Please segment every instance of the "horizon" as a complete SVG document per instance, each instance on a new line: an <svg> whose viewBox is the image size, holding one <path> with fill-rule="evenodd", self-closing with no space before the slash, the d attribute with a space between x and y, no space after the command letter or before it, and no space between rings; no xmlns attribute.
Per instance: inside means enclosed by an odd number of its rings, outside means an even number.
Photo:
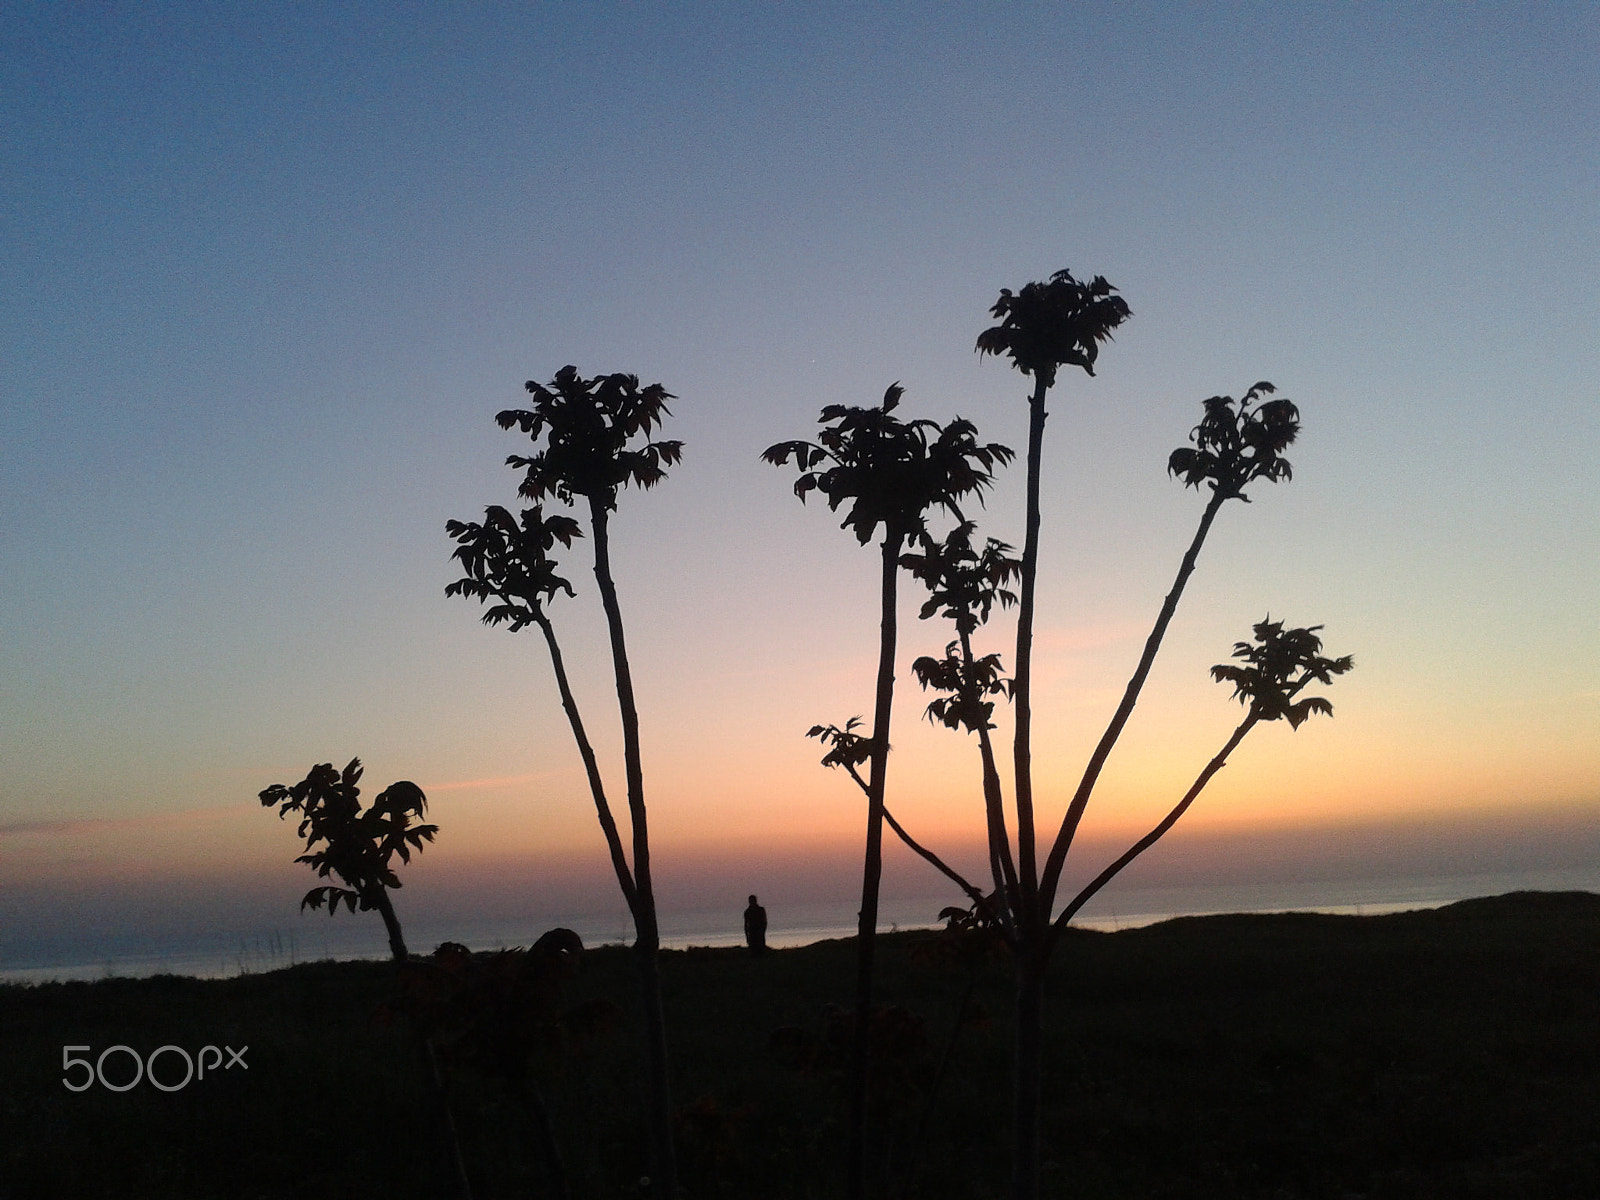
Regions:
<svg viewBox="0 0 1600 1200"><path fill-rule="evenodd" d="M1107 277L1134 310L1089 377L1063 377L1050 402L1034 688L1038 826L1047 844L1133 665L1204 503L1165 471L1210 397L1271 380L1303 413L1292 482L1252 485L1250 505L1226 505L1088 815L1068 873L1088 876L1166 813L1242 714L1207 673L1264 615L1312 626L1357 669L1328 690L1334 716L1254 732L1179 825L1110 889L1286 878L1348 882L1486 864L1488 875L1600 865L1600 495L1591 482L1600 447L1600 237L1594 221L1600 25L1585 8L1169 14L1090 5L1095 15L687 10L492 13L65 10L24 4L0 39L0 73L23 103L6 137L0 436L0 947L114 925L214 929L227 913L291 908L313 882L292 829L255 800L262 788L360 757L365 798L404 778L425 789L440 836L402 871L401 907L496 911L617 891L538 633L482 628L478 606L443 596L456 574L443 524L517 501L506 458L528 445L492 419L562 367L634 373L676 394L662 435L686 446L661 486L620 496L612 547L640 706L652 843L667 905L764 889L732 877L755 862L794 899L858 886L863 802L804 730L869 712L877 630L874 557L757 455L774 441L813 437L823 404L871 405L898 379L907 418L972 418L984 440L1024 446L1027 380L972 348L997 294L1062 269ZM905 579L887 804L915 836L982 876L982 808L972 739L929 724L908 665L950 639ZM611 788L621 787L615 702L585 538L561 555L577 595L551 607ZM978 515L980 533L1021 545L1021 466L1010 467ZM1011 663L1014 614L1001 613L975 640Z"/></svg>

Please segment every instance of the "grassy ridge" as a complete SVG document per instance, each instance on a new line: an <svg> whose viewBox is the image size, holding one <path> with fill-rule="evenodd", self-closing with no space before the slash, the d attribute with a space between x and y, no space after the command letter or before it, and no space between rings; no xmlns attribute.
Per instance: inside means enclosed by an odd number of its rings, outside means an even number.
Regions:
<svg viewBox="0 0 1600 1200"><path fill-rule="evenodd" d="M1195 917L1113 934L1074 931L1058 956L1050 988L1045 1120L1046 1194L1079 1197L1592 1197L1600 1180L1600 895L1522 893L1423 912L1364 918L1303 915ZM442 1195L439 1131L429 1127L416 1056L402 1028L371 1020L393 989L392 967L382 963L317 963L228 980L156 978L0 988L0 1197L282 1197L357 1194L397 1198ZM826 1006L847 1004L852 944L839 940L752 959L734 949L662 954L686 1186L693 1197L823 1197L838 1194L843 1029ZM970 1005L937 1092L934 1085L970 975L962 965L930 961L930 934L902 933L882 938L880 1069L874 1083L878 1184L885 1196L978 1198L1000 1195L1006 1176L1009 963L994 958L973 975ZM611 1030L546 1046L534 1063L578 1197L639 1195L645 1129L633 1072L641 1058L627 951L610 946L589 952L561 1003L612 1000L622 1015ZM482 1200L542 1194L544 1171L522 1095L505 1082L462 1066L451 1072L452 1099ZM248 1045L249 1070L230 1069L166 1095L144 1083L124 1094L62 1087L61 1046L121 1043L147 1053L159 1046ZM107 1069L125 1079L132 1065L123 1055ZM169 1056L163 1079L182 1074Z"/></svg>

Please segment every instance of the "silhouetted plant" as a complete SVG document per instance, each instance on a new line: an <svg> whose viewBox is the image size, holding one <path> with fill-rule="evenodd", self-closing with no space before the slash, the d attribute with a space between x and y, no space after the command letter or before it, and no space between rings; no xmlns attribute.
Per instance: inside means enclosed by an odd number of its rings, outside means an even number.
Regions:
<svg viewBox="0 0 1600 1200"><path fill-rule="evenodd" d="M869 1021L880 879L884 792L894 683L897 577L902 549L924 532L928 510L939 506L962 520L959 503L967 494L980 494L991 482L994 468L1010 460L1013 451L999 444L979 444L974 425L958 418L942 428L930 420L903 421L892 414L904 392L897 382L888 388L877 408L828 405L819 415L823 428L817 442L789 441L770 446L761 457L779 467L792 460L800 473L793 491L803 501L813 489L825 496L831 510L847 509L842 525L864 546L882 529L880 548L881 635L872 734L866 745L869 776L865 783L868 811L859 930L855 1029L865 1031ZM853 1041L847 1162L847 1193L855 1200L862 1195L868 1042L864 1034Z"/></svg>
<svg viewBox="0 0 1600 1200"><path fill-rule="evenodd" d="M1017 927L1018 995L1018 1137L1014 1167L1018 1195L1037 1195L1037 1153L1038 1035L1044 964L1041 923L1031 764L1031 659L1040 520L1039 500L1046 396L1061 366L1075 366L1092 376L1100 347L1132 313L1127 304L1101 275L1083 283L1063 269L1044 282L1030 282L1015 294L1004 288L990 313L1001 322L980 334L975 345L980 354L1007 355L1020 372L1035 379L1029 403L1025 523L1012 697L1014 712L1014 783L1017 814L1017 884L1012 916Z"/></svg>
<svg viewBox="0 0 1600 1200"><path fill-rule="evenodd" d="M1092 377L1100 346L1132 313L1105 278L1097 276L1087 283L1076 280L1069 270L1060 270L1046 282L1029 282L1016 294L1005 288L990 313L1001 322L980 334L975 345L980 354L1009 356L1018 370L1035 378L1031 397L1027 462L1025 536L1021 570L1017 642L1012 693L1015 715L1015 783L1018 814L1018 846L1022 886L1021 902L1032 920L1037 877L1031 772L1031 656L1040 519L1039 497L1046 395L1062 365L1077 366Z"/></svg>
<svg viewBox="0 0 1600 1200"><path fill-rule="evenodd" d="M1281 453L1294 441L1300 428L1298 408L1288 399L1264 400L1276 391L1271 383L1258 381L1238 402L1226 395L1206 399L1203 419L1191 432L1192 447L1180 447L1169 456L1168 472L1192 487L1210 486L1211 493L1198 526L1120 702L1089 761L1048 857L1040 891L1047 917L1065 859L1100 772L1135 705L1210 529L1221 507L1230 499L1250 502L1243 489L1257 480L1289 481L1293 470Z"/></svg>
<svg viewBox="0 0 1600 1200"><path fill-rule="evenodd" d="M998 543L993 543L989 570L971 547L972 529L959 527L942 545L927 539L913 568L931 592L922 615L940 610L956 624L958 637L941 659L919 658L914 669L923 686L944 693L929 706L929 719L979 734L997 920L1014 952L1017 971L1013 1186L1019 1200L1038 1196L1038 1123L1044 974L1050 955L1069 914L1053 918L1055 892L1071 842L1105 762L1127 722L1218 510L1229 499L1249 500L1243 489L1255 480L1284 481L1292 472L1282 453L1299 432L1299 412L1288 400L1268 400L1274 389L1263 381L1239 399L1212 397L1187 446L1170 455L1169 470L1190 486L1210 485L1211 497L1121 702L1093 753L1040 872L1036 842L1031 765L1031 656L1040 519L1039 498L1046 396L1061 366L1076 366L1092 376L1100 347L1132 312L1102 276L1084 284L1063 270L1044 283L1029 283L1016 294L1006 288L990 312L1001 322L979 336L979 353L1009 356L1020 371L1035 378L1030 403L1025 543L1020 568L1015 674L1007 690L1015 708L1014 765L1017 841L1014 861L1005 829L1000 780L988 739L995 698L1004 691L999 656L975 657L969 637L990 609L973 601L1004 581L995 573L1006 559Z"/></svg>
<svg viewBox="0 0 1600 1200"><path fill-rule="evenodd" d="M303 897L301 908L320 909L325 903L331 916L343 902L351 912L377 910L383 918L394 960L404 963L407 953L401 929L387 890L403 886L391 864L395 855L409 863L411 851L434 839L437 825L412 823L426 811L426 798L420 787L408 781L398 781L378 795L366 810L360 805L358 783L364 771L358 759L353 758L341 774L329 763L314 765L304 779L291 788L276 783L258 794L263 807L279 806L280 820L292 811L302 815L297 834L305 839L307 852L294 861L309 864L321 878L335 876L346 884L315 887Z"/></svg>
<svg viewBox="0 0 1600 1200"><path fill-rule="evenodd" d="M652 879L638 719L622 617L609 557L609 520L623 487L652 488L681 457L682 442L650 438L674 398L660 384L642 385L636 376L620 373L584 378L570 365L559 370L548 386L529 380L532 408L501 411L495 419L502 429L517 429L534 441L535 453L508 457L507 464L525 472L518 494L536 502L552 497L565 504L586 506L594 548L594 573L607 623L622 735L633 856L630 864L605 796L598 765L566 677L564 662L543 605L559 591L573 591L548 555L557 541L568 547L579 532L569 517L544 517L540 506L525 511L519 523L503 509L488 508L484 524L446 523L468 576L447 588L447 593L500 602L485 614L486 624L507 623L513 631L535 623L545 635L563 704L579 748L618 881L636 926L635 952L648 1046L647 1106L655 1181L664 1196L677 1194L677 1166L672 1134L668 1057L658 969L659 929Z"/></svg>

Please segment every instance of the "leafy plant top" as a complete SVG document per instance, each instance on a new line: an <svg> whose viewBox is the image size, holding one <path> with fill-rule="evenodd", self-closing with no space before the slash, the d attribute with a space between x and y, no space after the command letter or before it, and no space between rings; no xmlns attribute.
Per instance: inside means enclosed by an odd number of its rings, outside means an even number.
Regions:
<svg viewBox="0 0 1600 1200"><path fill-rule="evenodd" d="M1007 609L1017 603L1017 595L1005 586L1019 577L1022 565L1011 545L990 537L981 552L971 545L976 523L962 520L941 542L923 534L919 551L902 555L900 562L930 593L918 616L924 620L938 612L953 621L959 633L970 634L987 621L995 603Z"/></svg>
<svg viewBox="0 0 1600 1200"><path fill-rule="evenodd" d="M762 453L763 460L781 466L793 459L800 473L793 490L803 502L813 489L826 497L831 511L848 506L841 527L852 531L860 544L868 544L880 524L889 538L913 539L923 531L926 511L936 505L961 518L959 502L968 495L979 494L992 484L994 467L1010 462L1014 452L999 443L979 444L975 425L959 417L942 427L930 420L903 421L892 414L904 390L896 383L886 390L881 405L871 408L837 405L825 406L818 418L824 426L817 443L796 440L775 444Z"/></svg>
<svg viewBox="0 0 1600 1200"><path fill-rule="evenodd" d="M518 428L542 447L532 456L509 456L506 464L526 471L518 494L537 501L552 494L569 505L579 496L599 503L607 510L615 510L617 490L631 484L647 490L665 478L665 468L680 461L683 442L675 440L651 441L649 435L669 412L667 401L675 398L659 384L641 385L636 375L619 373L583 378L570 364L559 370L548 386L529 380L525 389L535 398L531 409L501 411L495 418L502 429Z"/></svg>
<svg viewBox="0 0 1600 1200"><path fill-rule="evenodd" d="M395 855L409 863L411 851L434 839L438 826L412 823L426 812L426 798L420 787L409 781L396 782L380 793L366 809L361 808L358 783L364 771L358 759L352 759L341 774L329 763L315 765L304 779L291 788L276 783L258 794L263 807L280 806L280 820L293 811L302 814L297 834L306 839L306 853L295 860L312 866L320 877L338 876L347 887L327 886L311 889L302 900L302 907L321 908L326 902L331 916L343 901L351 912L377 908L384 889L403 886L390 863Z"/></svg>
<svg viewBox="0 0 1600 1200"><path fill-rule="evenodd" d="M1350 671L1355 664L1352 656L1331 659L1321 655L1322 641L1317 635L1322 626L1284 630L1284 622L1272 622L1269 617L1253 626L1253 642L1237 642L1231 654L1244 665L1220 664L1210 668L1215 681L1234 684L1234 695L1259 720L1287 719L1292 728L1297 728L1313 713L1332 715L1332 703L1320 696L1294 701L1294 697L1312 681L1329 684L1334 676Z"/></svg>
<svg viewBox="0 0 1600 1200"><path fill-rule="evenodd" d="M1287 399L1263 400L1276 391L1271 382L1257 382L1238 402L1229 396L1215 396L1203 401L1204 416L1189 436L1194 445L1174 450L1169 458L1168 473L1182 478L1187 487L1207 483L1223 497L1250 501L1242 489L1258 478L1273 482L1292 479L1292 466L1281 454L1297 437L1301 423L1297 406Z"/></svg>
<svg viewBox="0 0 1600 1200"><path fill-rule="evenodd" d="M1081 283L1065 268L1051 276L1048 282L1028 282L1016 293L1004 288L990 311L1001 323L980 333L975 346L980 355L1008 355L1021 373L1035 376L1046 388L1054 384L1058 368L1063 365L1077 366L1093 377L1100 344L1111 339L1112 332L1132 315L1131 309L1102 275Z"/></svg>
<svg viewBox="0 0 1600 1200"><path fill-rule="evenodd" d="M820 762L828 767L842 766L854 776L855 768L867 762L871 757L875 739L855 732L862 724L862 717L856 716L847 720L843 728L833 725L815 725L808 730L806 736L819 738L822 744L830 748Z"/></svg>
<svg viewBox="0 0 1600 1200"><path fill-rule="evenodd" d="M997 652L978 658L968 658L961 653L960 642L952 642L947 645L943 659L924 655L913 662L911 670L923 688L948 693L931 701L926 710L927 719L953 729L964 729L970 732L995 728L991 720L995 703L985 697L1007 693L1010 681L1002 674L1001 657Z"/></svg>
<svg viewBox="0 0 1600 1200"><path fill-rule="evenodd" d="M570 582L557 573L558 562L549 555L557 541L567 548L582 534L577 521L561 514L544 517L541 505L522 511L520 520L501 506L488 506L483 524L447 520L445 532L459 544L451 556L462 564L466 576L446 586L445 596L460 595L486 602L497 599L501 602L485 610L482 621L491 626L506 622L513 633L537 620L544 603L562 591L574 596Z"/></svg>

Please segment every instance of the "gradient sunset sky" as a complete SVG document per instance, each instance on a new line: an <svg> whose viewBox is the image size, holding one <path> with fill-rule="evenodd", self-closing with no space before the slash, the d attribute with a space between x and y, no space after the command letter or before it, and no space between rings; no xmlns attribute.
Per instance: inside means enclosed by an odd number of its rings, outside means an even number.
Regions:
<svg viewBox="0 0 1600 1200"><path fill-rule="evenodd" d="M1292 480L1225 509L1089 820L1090 849L1144 831L1180 794L1241 716L1207 671L1264 615L1325 627L1326 648L1359 664L1329 691L1336 717L1254 732L1163 850L1225 867L1234 834L1381 846L1401 824L1424 849L1433 830L1463 863L1494 867L1511 831L1550 828L1550 846L1588 854L1600 815L1600 11L1592 5L244 5L13 3L1 33L0 222L0 899L15 922L30 896L281 880L291 902L309 882L294 839L254 798L321 761L365 760L369 796L399 777L423 785L442 834L422 858L438 878L560 879L603 862L599 833L538 635L484 629L476 606L455 599L444 521L515 503L517 437L492 419L565 364L664 383L686 456L659 490L622 495L613 550L639 691L653 832L668 890L738 859L737 897L778 861L856 851L863 807L850 781L820 767L805 728L871 711L876 560L758 455L770 442L813 435L824 403L870 404L899 379L909 417L974 419L984 438L1024 446L1027 379L972 349L997 293L1064 267L1109 278L1135 311L1090 378L1063 374L1048 427L1035 706L1041 824L1053 827L1124 684L1204 503L1164 471L1209 397L1270 379L1303 410ZM902 672L888 802L910 826L974 864L980 816L973 746L919 719L925 700ZM585 541L568 558L579 596L554 608L587 714L616 765L615 707ZM1021 466L989 498L983 531L1020 543ZM945 644L906 585L901 663ZM1012 656L1006 616L983 644Z"/></svg>

